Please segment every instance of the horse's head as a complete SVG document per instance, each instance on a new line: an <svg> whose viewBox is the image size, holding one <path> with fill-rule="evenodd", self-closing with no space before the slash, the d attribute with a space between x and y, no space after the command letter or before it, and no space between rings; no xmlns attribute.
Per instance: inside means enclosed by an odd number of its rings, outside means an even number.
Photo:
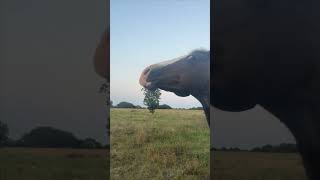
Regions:
<svg viewBox="0 0 320 180"><path fill-rule="evenodd" d="M97 48L96 49L94 56L94 67L97 74L104 78L108 78L108 76L110 68L110 46L110 38L109 31L106 30L103 35L101 40Z"/></svg>
<svg viewBox="0 0 320 180"><path fill-rule="evenodd" d="M154 89L159 88L163 90L172 92L179 96L186 97L184 96L192 95L196 96L204 92L209 90L209 51L201 50L196 50L185 56L166 61L160 63L154 64L144 69L140 77L140 84L148 89Z"/></svg>
<svg viewBox="0 0 320 180"><path fill-rule="evenodd" d="M210 71L210 51L202 50L195 50L187 55L167 61L151 65L144 69L140 77L139 81L142 86L148 89L153 90L159 88L163 90L172 92L179 96L183 97L191 95L198 99L202 104L204 108L208 110L206 113L207 117L209 113L209 103Z"/></svg>

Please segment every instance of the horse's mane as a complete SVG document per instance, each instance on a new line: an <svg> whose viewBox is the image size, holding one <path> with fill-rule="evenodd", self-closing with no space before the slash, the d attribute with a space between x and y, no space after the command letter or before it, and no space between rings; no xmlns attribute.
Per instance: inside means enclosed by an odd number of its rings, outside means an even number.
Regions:
<svg viewBox="0 0 320 180"><path fill-rule="evenodd" d="M196 57L197 60L209 60L210 58L210 50L202 49L204 48L198 48L200 49L196 49L192 51L188 54L188 56L192 55L192 56Z"/></svg>

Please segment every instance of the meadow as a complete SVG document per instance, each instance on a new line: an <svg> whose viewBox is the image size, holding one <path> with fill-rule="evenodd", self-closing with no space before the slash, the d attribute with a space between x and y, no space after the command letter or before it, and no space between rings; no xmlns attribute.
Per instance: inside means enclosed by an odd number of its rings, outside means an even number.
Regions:
<svg viewBox="0 0 320 180"><path fill-rule="evenodd" d="M108 180L110 167L112 180L182 179L193 180L209 179L211 166L211 177L216 180L281 180L285 179L296 180L306 180L301 160L297 153L286 153L240 152L226 152L218 151L214 152L212 164L210 165L209 139L210 131L206 123L202 110L156 110L154 114L149 113L147 109L125 109L111 108L111 164L109 168L108 159L109 155L107 149L61 149L39 148L0 148L0 180L33 180L37 179L56 180Z"/></svg>
<svg viewBox="0 0 320 180"><path fill-rule="evenodd" d="M209 179L210 169L209 170L210 158L210 131L206 123L204 114L202 110L176 110L172 109L166 110L162 109L156 110L154 114L149 113L147 109L129 109L111 108L111 115L111 180L117 180L130 179L134 180L165 179L187 179L194 180Z"/></svg>
<svg viewBox="0 0 320 180"><path fill-rule="evenodd" d="M91 150L81 149L61 149L39 148L0 148L0 180L41 180L39 179L48 180L105 180L109 176L108 172L107 153L107 149L95 149Z"/></svg>
<svg viewBox="0 0 320 180"><path fill-rule="evenodd" d="M217 151L219 152L214 152L213 171L213 175L214 180L284 180L288 179L293 180L306 180L300 156L295 153L274 153L252 152L221 152Z"/></svg>

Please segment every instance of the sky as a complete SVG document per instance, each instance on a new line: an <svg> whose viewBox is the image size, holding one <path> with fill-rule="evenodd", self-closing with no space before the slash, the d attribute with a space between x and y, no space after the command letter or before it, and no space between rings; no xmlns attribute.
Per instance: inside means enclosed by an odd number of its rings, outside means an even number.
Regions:
<svg viewBox="0 0 320 180"><path fill-rule="evenodd" d="M71 132L79 138L93 137L103 143L106 143L106 106L104 106L103 96L97 92L103 80L93 70L93 54L96 47L106 26L105 5L105 0L85 1L70 0L66 1L59 0L55 1L31 0L1 0L0 5L0 86L0 121L7 123L9 127L10 137L16 139L25 133L38 126L49 126Z"/></svg>
<svg viewBox="0 0 320 180"><path fill-rule="evenodd" d="M134 1L130 0L111 0L111 52L111 62L110 66L111 70L111 77L110 81L111 85L110 94L114 105L122 101L127 101L137 105L143 105L143 95L141 91L141 87L138 82L140 74L144 68L152 64L171 59L184 55L197 48L201 48L210 49L210 1L208 0L145 0ZM167 104L173 107L184 108L197 107L202 105L192 96L184 97L179 97L170 92L160 91L162 92L160 104Z"/></svg>

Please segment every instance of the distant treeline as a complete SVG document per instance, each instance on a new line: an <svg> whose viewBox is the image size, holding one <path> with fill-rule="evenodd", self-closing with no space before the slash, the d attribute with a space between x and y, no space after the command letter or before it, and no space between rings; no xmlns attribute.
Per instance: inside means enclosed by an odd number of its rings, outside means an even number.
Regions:
<svg viewBox="0 0 320 180"><path fill-rule="evenodd" d="M142 107L138 105L135 105L129 102L121 102L116 105L113 105L113 103L111 100L111 107L116 108L130 108L143 109L147 109L144 107ZM163 105L159 105L156 109L187 109L187 108L174 108L166 104L161 104ZM200 107L191 107L193 108L188 108L190 110L201 110L204 108Z"/></svg>
<svg viewBox="0 0 320 180"><path fill-rule="evenodd" d="M78 148L93 149L106 148L108 147L103 145L92 138L78 139L80 138L75 137L72 133L54 128L50 127L37 127L33 129L29 132L25 134L20 138L16 140L10 139L8 136L9 129L7 125L1 122L0 123L0 147L30 147L53 148Z"/></svg>
<svg viewBox="0 0 320 180"><path fill-rule="evenodd" d="M236 152L241 151L258 152L263 152L280 153L297 153L298 151L296 145L297 144L286 143L282 143L278 145L272 145L268 144L260 147L255 147L251 149L241 149L237 147L232 147L228 148L224 147L218 148L213 148L214 151L223 151Z"/></svg>

